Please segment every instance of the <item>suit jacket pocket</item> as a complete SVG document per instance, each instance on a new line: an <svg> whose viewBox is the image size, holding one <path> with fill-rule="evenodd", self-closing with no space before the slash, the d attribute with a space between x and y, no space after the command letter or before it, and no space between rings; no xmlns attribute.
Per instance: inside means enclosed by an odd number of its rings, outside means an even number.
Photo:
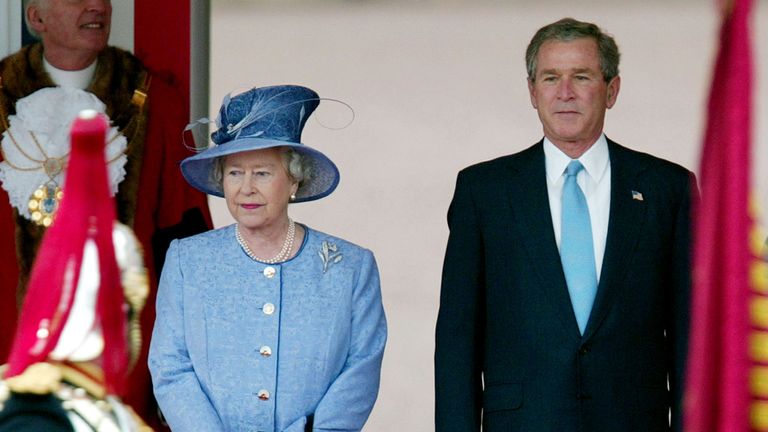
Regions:
<svg viewBox="0 0 768 432"><path fill-rule="evenodd" d="M505 410L515 410L520 408L523 403L523 387L521 383L503 383L487 385L483 394L483 408L486 413Z"/></svg>
<svg viewBox="0 0 768 432"><path fill-rule="evenodd" d="M669 391L665 388L659 387L638 386L638 396L639 410L642 412L646 412L660 410L668 410L670 403Z"/></svg>

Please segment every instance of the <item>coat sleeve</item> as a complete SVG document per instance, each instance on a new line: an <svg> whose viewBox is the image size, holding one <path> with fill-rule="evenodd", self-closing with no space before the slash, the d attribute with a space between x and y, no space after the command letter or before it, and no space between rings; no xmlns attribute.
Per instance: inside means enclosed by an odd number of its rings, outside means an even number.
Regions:
<svg viewBox="0 0 768 432"><path fill-rule="evenodd" d="M439 310L436 328L435 363L435 418L436 432L459 431L463 432L480 431L482 389L481 385L484 317L483 259L483 245L477 212L467 176L463 171L458 177L454 196L448 211L448 223L450 231L443 268Z"/></svg>
<svg viewBox="0 0 768 432"><path fill-rule="evenodd" d="M682 186L682 199L677 210L675 232L673 258L673 282L671 308L667 311L668 347L667 352L671 354L668 360L669 382L672 399L672 407L671 418L673 431L682 431L682 401L684 389L685 367L687 356L690 313L690 291L692 283L691 278L691 264L692 232L691 210L699 198L697 183L694 173L690 173L688 182Z"/></svg>
<svg viewBox="0 0 768 432"><path fill-rule="evenodd" d="M157 299L157 316L150 345L149 360L149 367L152 377L154 392L159 405L170 427L175 431L223 431L224 428L218 415L211 402L201 386L194 369L185 343L184 302L184 276L179 255L179 241L175 240L170 244L161 278Z"/></svg>
<svg viewBox="0 0 768 432"><path fill-rule="evenodd" d="M373 407L378 393L382 360L387 336L386 323L381 296L379 274L373 254L369 251L365 251L359 277L352 295L352 314L350 348L343 368L320 401L314 413L313 431L360 431L365 423ZM286 432L302 431L307 419L302 417L299 422L286 428Z"/></svg>

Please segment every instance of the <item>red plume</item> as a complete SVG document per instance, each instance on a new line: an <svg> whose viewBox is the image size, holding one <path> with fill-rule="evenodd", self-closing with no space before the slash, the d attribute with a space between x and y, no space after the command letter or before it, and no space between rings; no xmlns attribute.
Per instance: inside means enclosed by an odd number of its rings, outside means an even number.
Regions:
<svg viewBox="0 0 768 432"><path fill-rule="evenodd" d="M120 394L124 387L128 360L126 318L119 270L115 258L112 236L116 213L113 199L110 195L105 156L105 141L108 125L105 116L92 111L83 111L74 122L71 131L71 147L62 199L53 223L44 236L32 272L9 362L8 376L18 375L33 363L44 361L56 346L71 309L78 283L86 240L93 240L98 250L98 269L100 276L97 306L97 325L101 326L105 344L102 360L107 389L110 393Z"/></svg>

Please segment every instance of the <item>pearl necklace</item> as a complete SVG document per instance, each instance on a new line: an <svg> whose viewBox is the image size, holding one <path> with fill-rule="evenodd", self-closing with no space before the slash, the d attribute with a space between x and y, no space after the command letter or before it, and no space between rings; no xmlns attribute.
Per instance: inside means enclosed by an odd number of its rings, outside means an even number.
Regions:
<svg viewBox="0 0 768 432"><path fill-rule="evenodd" d="M253 260L268 264L273 264L282 262L288 259L292 251L295 238L295 223L290 217L289 222L288 231L282 247L278 254L269 259L258 258L250 249L242 237L239 230L239 225L236 225L235 233L237 241L248 256Z"/></svg>

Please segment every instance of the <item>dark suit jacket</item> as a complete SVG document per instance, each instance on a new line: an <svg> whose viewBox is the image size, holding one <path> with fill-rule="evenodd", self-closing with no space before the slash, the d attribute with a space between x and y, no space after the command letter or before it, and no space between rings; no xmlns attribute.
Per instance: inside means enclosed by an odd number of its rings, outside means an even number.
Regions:
<svg viewBox="0 0 768 432"><path fill-rule="evenodd" d="M547 192L543 142L516 154L472 166L460 172L448 216L450 232L444 264L436 340L435 364L437 432L458 431L482 431L637 432L668 431L668 412L671 407L674 427L679 426L679 405L687 345L690 274L689 269L689 209L696 190L692 173L677 165L609 142L611 173L611 205L606 248L595 302L584 335L580 335L571 305L552 226Z"/></svg>

